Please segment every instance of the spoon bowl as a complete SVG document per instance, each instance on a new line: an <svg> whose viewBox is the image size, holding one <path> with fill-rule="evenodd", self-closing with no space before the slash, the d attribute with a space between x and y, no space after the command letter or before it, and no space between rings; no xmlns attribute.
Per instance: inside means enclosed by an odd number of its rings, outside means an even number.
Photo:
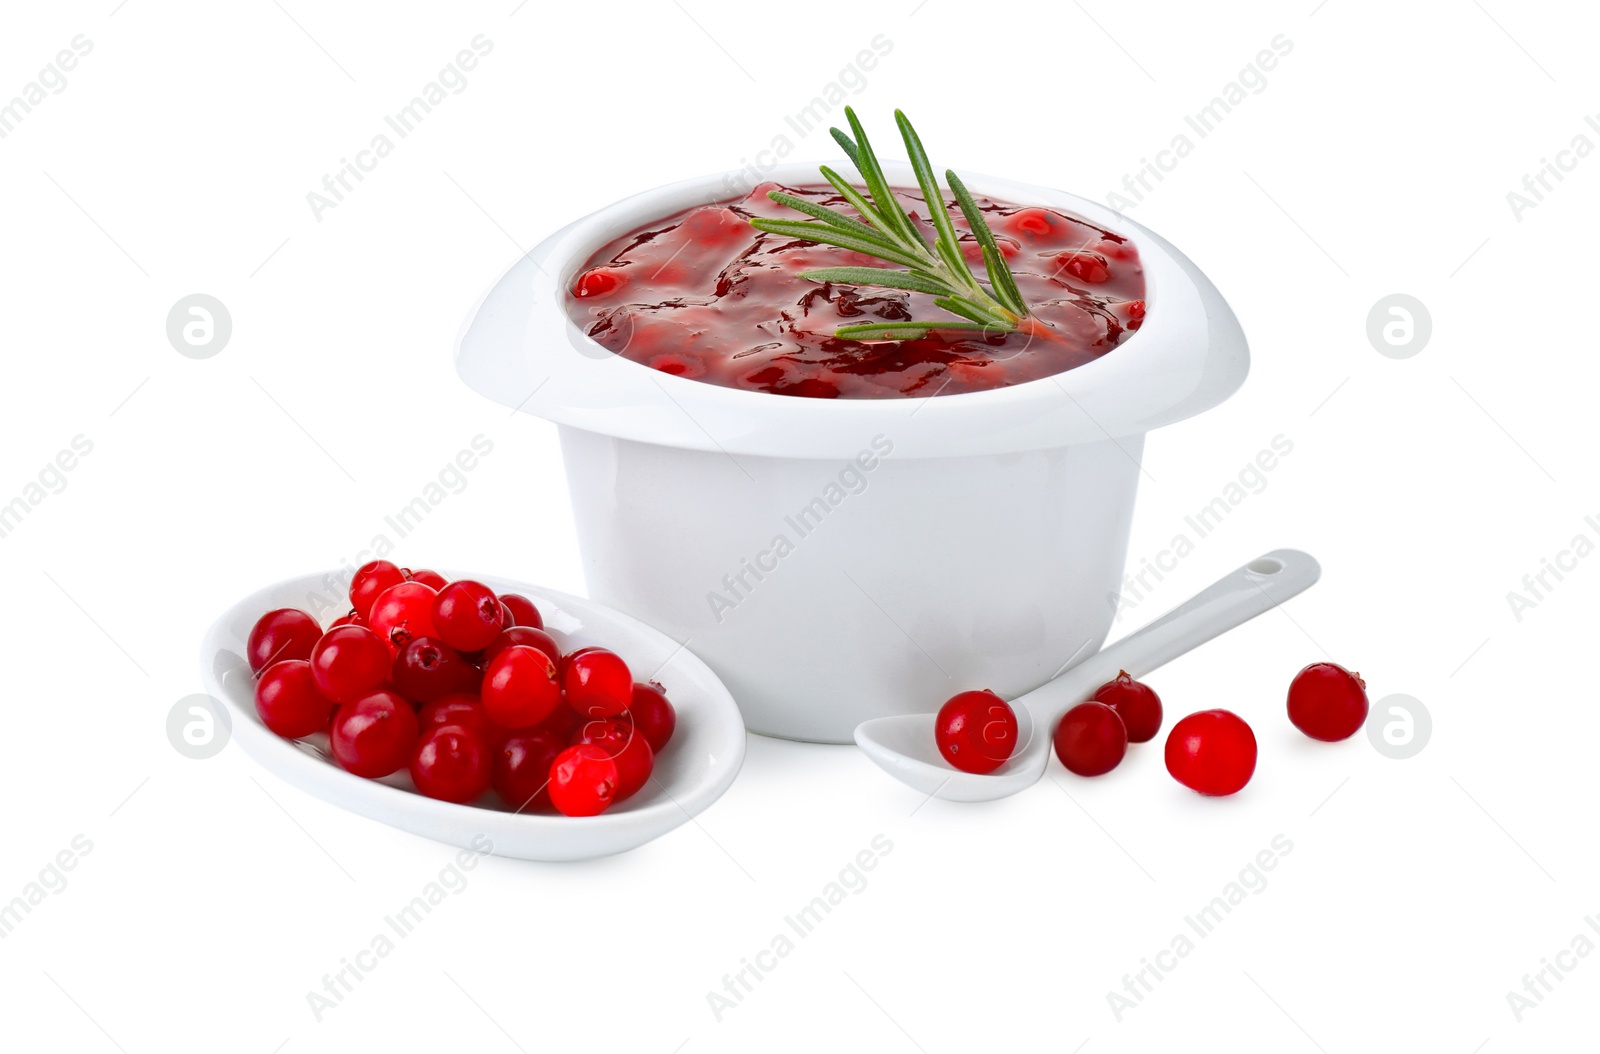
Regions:
<svg viewBox="0 0 1600 1054"><path fill-rule="evenodd" d="M1018 722L1018 746L1007 761L989 774L966 773L953 767L938 752L934 731L936 714L899 715L864 721L855 730L855 741L875 764L907 785L927 795L951 801L970 802L995 800L1026 790L1043 775L1049 758L1051 732L1067 710L1090 697L1095 690L1122 670L1137 678L1309 588L1320 576L1320 565L1306 553L1286 549L1269 552L1230 573L1180 606L1114 644L1086 658L1042 686L1009 702Z"/></svg>
<svg viewBox="0 0 1600 1054"><path fill-rule="evenodd" d="M290 742L267 730L254 707L255 680L244 657L249 630L262 614L277 607L305 607L319 597L326 603L344 604L342 589L328 586L339 579L335 573L299 576L256 591L235 604L212 625L202 645L201 666L206 690L221 706L234 742L256 761L287 782L338 807L446 844L527 860L564 861L602 857L638 847L678 827L712 804L732 783L742 764L746 743L745 728L732 696L707 666L671 638L611 608L567 594L494 577L471 576L498 592L519 592L535 601L547 628L566 651L597 644L621 654L639 681L658 680L664 685L678 715L674 736L658 756L650 782L635 795L597 816L580 818L514 811L489 792L476 803L461 805L428 798L417 792L405 770L378 781L358 777L339 768L332 759L325 733Z"/></svg>

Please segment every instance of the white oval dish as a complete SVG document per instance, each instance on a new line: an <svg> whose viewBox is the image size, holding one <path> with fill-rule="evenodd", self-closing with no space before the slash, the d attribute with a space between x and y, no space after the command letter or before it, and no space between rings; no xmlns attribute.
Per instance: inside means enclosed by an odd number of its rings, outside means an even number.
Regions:
<svg viewBox="0 0 1600 1054"><path fill-rule="evenodd" d="M256 761L290 784L341 808L415 834L458 847L482 850L486 839L493 855L540 861L582 860L621 853L656 839L706 809L733 783L745 754L745 729L733 699L714 672L680 644L637 620L589 600L495 577L471 576L500 592L520 592L536 602L550 631L565 648L603 645L623 656L639 680L661 680L678 714L675 735L658 757L651 782L636 795L600 816L584 818L511 812L489 793L480 804L458 805L418 795L405 771L375 782L340 769L329 756L325 734L289 742L264 727L254 707L254 680L243 653L253 623L265 612L280 607L306 607L308 597L325 595L334 575L304 575L258 590L231 606L208 630L201 651L202 674L208 692L226 706L234 740Z"/></svg>

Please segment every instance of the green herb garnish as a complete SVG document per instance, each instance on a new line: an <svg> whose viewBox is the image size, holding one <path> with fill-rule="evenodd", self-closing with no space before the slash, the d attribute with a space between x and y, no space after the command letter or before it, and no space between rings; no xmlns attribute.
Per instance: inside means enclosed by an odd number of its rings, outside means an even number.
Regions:
<svg viewBox="0 0 1600 1054"><path fill-rule="evenodd" d="M924 320L843 326L834 335L842 339L901 340L920 338L935 330L981 330L986 334L1024 331L1037 335L1051 332L1031 316L979 207L957 175L948 169L944 177L981 248L989 285L981 285L963 256L941 187L917 133L902 111L894 112L937 237L931 246L895 197L869 141L852 108L844 111L855 138L834 127L831 133L861 174L868 194L864 195L831 168L821 165L820 172L860 215L861 220L782 191L769 191L771 200L814 218L810 221L752 218L749 223L759 230L853 250L906 268L866 266L820 268L799 275L813 281L878 286L934 295L934 303L961 320Z"/></svg>

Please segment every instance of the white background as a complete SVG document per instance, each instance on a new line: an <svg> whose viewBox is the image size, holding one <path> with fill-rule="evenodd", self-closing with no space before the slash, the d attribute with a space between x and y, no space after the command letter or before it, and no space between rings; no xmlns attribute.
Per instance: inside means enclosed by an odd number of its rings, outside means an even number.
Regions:
<svg viewBox="0 0 1600 1054"><path fill-rule="evenodd" d="M4 1044L99 1050L561 1049L950 1051L1041 1044L1052 1050L1543 1050L1592 1042L1600 956L1586 958L1518 1023L1506 998L1596 914L1593 633L1600 560L1583 562L1518 621L1506 597L1600 513L1593 468L1595 159L1585 157L1537 207L1515 216L1506 194L1570 143L1600 106L1592 51L1599 20L1578 5L1487 0L1163 3L761 5L723 0L620 4L319 4L102 2L12 10L0 35L0 99L10 97L81 33L94 49L0 144L3 388L0 499L10 500L80 433L94 449L1 545L7 707L0 901L16 895L79 834L93 844L68 879L0 942ZM495 451L404 545L402 563L470 567L582 591L554 429L488 404L456 380L448 352L460 321L482 289L547 232L628 192L753 159L879 33L894 45L852 100L884 143L891 108L909 110L938 162L1105 197L1282 33L1294 50L1132 213L1186 251L1230 297L1256 356L1246 388L1218 410L1150 437L1131 553L1151 557L1280 433L1294 452L1122 625L1140 623L1262 550L1292 544L1317 554L1326 577L1311 593L1154 675L1170 716L1225 705L1253 721L1263 750L1256 781L1234 800L1201 800L1170 781L1153 744L1097 782L1052 772L1032 791L988 807L924 804L850 749L752 739L743 775L702 820L623 857L570 867L492 860L319 1023L305 999L451 860L454 851L336 810L264 774L236 749L192 762L168 744L164 719L176 700L198 690L197 642L216 612L260 584L345 562L479 432ZM1410 693L1433 714L1433 738L1412 760L1386 759L1363 737L1330 747L1300 739L1282 715L1293 671L1325 657L1361 670L1374 698ZM494 45L477 69L336 208L315 219L305 197L480 33ZM880 833L894 844L869 879L720 1023L706 999ZM1106 999L1280 833L1294 848L1244 902L1119 1023ZM222 299L235 329L223 352L202 362L179 356L164 335L168 308L195 291ZM1412 359L1380 357L1365 335L1369 308L1396 291L1427 304L1433 339ZM833 157L824 134L792 135L793 159Z"/></svg>

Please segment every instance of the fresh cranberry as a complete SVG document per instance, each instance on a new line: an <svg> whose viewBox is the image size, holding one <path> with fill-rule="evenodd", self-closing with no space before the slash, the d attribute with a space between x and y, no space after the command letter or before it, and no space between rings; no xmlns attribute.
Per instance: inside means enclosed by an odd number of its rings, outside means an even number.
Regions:
<svg viewBox="0 0 1600 1054"><path fill-rule="evenodd" d="M537 648L553 660L559 661L561 654L559 644L545 630L522 626L513 626L505 630L483 650L482 661L485 667L505 648L515 645L524 645Z"/></svg>
<svg viewBox="0 0 1600 1054"><path fill-rule="evenodd" d="M353 774L369 778L381 778L406 767L412 756L418 730L416 715L408 702L394 692L385 690L371 693L340 706L333 719L330 738L334 757L341 766Z"/></svg>
<svg viewBox="0 0 1600 1054"><path fill-rule="evenodd" d="M1106 704L1116 711L1126 727L1127 739L1130 743L1142 743L1153 739L1161 726L1163 711L1159 697L1155 691L1143 683L1135 680L1125 671L1121 671L1114 680L1103 685L1094 693L1093 700Z"/></svg>
<svg viewBox="0 0 1600 1054"><path fill-rule="evenodd" d="M582 298L606 295L618 289L624 282L623 272L615 268L596 267L583 272L574 283L573 292L575 296Z"/></svg>
<svg viewBox="0 0 1600 1054"><path fill-rule="evenodd" d="M378 596L373 605L368 620L370 628L389 644L395 653L416 637L438 637L433 617L433 609L437 591L432 587L420 581L406 581L391 587Z"/></svg>
<svg viewBox="0 0 1600 1054"><path fill-rule="evenodd" d="M469 693L453 693L423 705L418 712L419 729L424 733L434 728L452 724L465 726L483 734L486 740L493 740L492 727L478 695Z"/></svg>
<svg viewBox="0 0 1600 1054"><path fill-rule="evenodd" d="M584 722L577 731L573 744L592 744L602 747L616 763L618 774L615 800L620 801L630 797L646 784L653 769L654 754L644 737L628 719L594 719Z"/></svg>
<svg viewBox="0 0 1600 1054"><path fill-rule="evenodd" d="M318 690L335 703L344 703L365 695L386 682L390 674L391 656L388 647L371 629L357 626L343 626L329 630L319 639L310 655L311 670Z"/></svg>
<svg viewBox="0 0 1600 1054"><path fill-rule="evenodd" d="M486 585L470 580L462 580L448 584L438 592L434 602L433 619L440 638L451 647L464 652L478 651L488 645L503 631L501 601Z"/></svg>
<svg viewBox="0 0 1600 1054"><path fill-rule="evenodd" d="M554 661L538 649L522 645L515 645L501 651L486 668L481 692L484 705L490 719L505 729L527 729L549 716L562 699Z"/></svg>
<svg viewBox="0 0 1600 1054"><path fill-rule="evenodd" d="M676 728L676 712L659 683L634 683L632 697L628 710L628 715L653 752L658 753L668 744Z"/></svg>
<svg viewBox="0 0 1600 1054"><path fill-rule="evenodd" d="M1018 724L1012 708L991 690L961 692L946 701L937 713L935 724L935 740L941 755L953 766L962 771L977 774L989 774L1011 757L1018 740Z"/></svg>
<svg viewBox="0 0 1600 1054"><path fill-rule="evenodd" d="M590 816L600 814L615 801L619 777L617 765L604 748L590 744L581 744L565 748L551 765L548 792L552 803L558 811L569 816Z"/></svg>
<svg viewBox="0 0 1600 1054"><path fill-rule="evenodd" d="M427 703L455 692L475 690L480 673L444 642L430 637L417 637L407 642L394 657L389 678L396 689L409 700L418 704Z"/></svg>
<svg viewBox="0 0 1600 1054"><path fill-rule="evenodd" d="M258 713L266 727L283 738L296 739L327 730L333 705L316 687L309 661L293 659L275 663L264 671L255 689L255 704Z"/></svg>
<svg viewBox="0 0 1600 1054"><path fill-rule="evenodd" d="M275 662L287 660L306 660L323 631L315 618L303 611L289 607L266 612L254 625L247 639L247 657L252 673L259 673Z"/></svg>
<svg viewBox="0 0 1600 1054"><path fill-rule="evenodd" d="M493 769L493 785L500 798L517 813L550 805L549 785L552 767L557 758L566 748L566 738L542 732L518 732L507 736L496 751Z"/></svg>
<svg viewBox="0 0 1600 1054"><path fill-rule="evenodd" d="M1289 688L1287 704L1289 718L1298 729L1311 738L1328 742L1340 741L1352 735L1362 727L1368 715L1368 702L1364 682L1359 675L1333 663L1321 662L1306 666L1294 678Z"/></svg>
<svg viewBox="0 0 1600 1054"><path fill-rule="evenodd" d="M584 723L586 719L575 711L563 697L547 717L527 731L557 736L564 744L569 744L577 731Z"/></svg>
<svg viewBox="0 0 1600 1054"><path fill-rule="evenodd" d="M1054 733L1054 749L1063 765L1074 774L1090 777L1102 775L1116 767L1125 755L1129 737L1125 724L1116 710L1103 702L1090 701L1079 704L1066 712Z"/></svg>
<svg viewBox="0 0 1600 1054"><path fill-rule="evenodd" d="M543 629L544 623L541 614L535 604L528 598L520 594L508 593L500 595L499 600L512 612L513 622L509 625Z"/></svg>
<svg viewBox="0 0 1600 1054"><path fill-rule="evenodd" d="M1236 793L1248 783L1254 771L1257 757L1257 742L1249 725L1231 711L1214 709L1187 715L1173 726L1166 741L1165 760L1169 773L1183 785L1202 794L1220 796Z"/></svg>
<svg viewBox="0 0 1600 1054"><path fill-rule="evenodd" d="M489 746L481 731L462 725L434 726L420 737L408 769L416 788L427 797L462 804L473 801L490 788L492 781L493 761Z"/></svg>
<svg viewBox="0 0 1600 1054"><path fill-rule="evenodd" d="M586 646L562 655L557 662L560 675L564 678L572 661L578 657L591 652L606 650L597 646Z"/></svg>
<svg viewBox="0 0 1600 1054"><path fill-rule="evenodd" d="M358 626L366 626L366 621L359 613L352 609L351 611L335 620L329 624L329 629L337 628L341 626L351 625Z"/></svg>
<svg viewBox="0 0 1600 1054"><path fill-rule="evenodd" d="M581 715L592 717L617 715L626 711L633 697L633 676L624 660L613 652L602 648L591 648L575 654L570 660L562 677L562 684L569 704Z"/></svg>
<svg viewBox="0 0 1600 1054"><path fill-rule="evenodd" d="M363 564L352 578L349 590L349 598L355 613L365 620L369 615L374 601L387 589L406 580L401 569L390 561L379 559Z"/></svg>
<svg viewBox="0 0 1600 1054"><path fill-rule="evenodd" d="M443 589L448 581L438 572L428 569L401 569L407 580L421 583L428 586L436 591Z"/></svg>

